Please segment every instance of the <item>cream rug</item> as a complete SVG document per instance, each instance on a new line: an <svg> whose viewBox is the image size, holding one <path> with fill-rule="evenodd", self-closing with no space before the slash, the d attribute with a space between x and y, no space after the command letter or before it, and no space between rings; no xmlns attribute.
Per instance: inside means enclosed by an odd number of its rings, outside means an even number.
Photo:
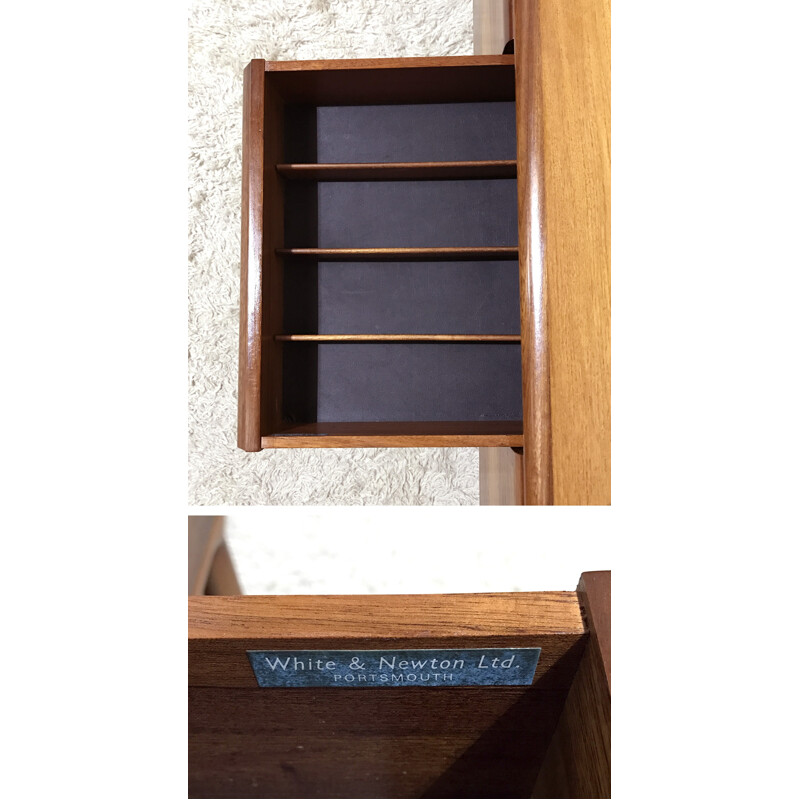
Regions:
<svg viewBox="0 0 800 800"><path fill-rule="evenodd" d="M424 0L408 3L383 0L192 0L189 13L189 124L190 146L189 181L189 505L312 504L478 504L478 449L441 449L282 450L249 454L236 449L242 85L242 71L251 58L282 60L398 56L455 55L472 54L472 0Z"/></svg>

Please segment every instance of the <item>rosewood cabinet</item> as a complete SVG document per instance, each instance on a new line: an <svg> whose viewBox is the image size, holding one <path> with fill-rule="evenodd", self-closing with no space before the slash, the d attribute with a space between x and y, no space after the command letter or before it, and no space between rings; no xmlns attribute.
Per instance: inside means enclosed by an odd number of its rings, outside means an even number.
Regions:
<svg viewBox="0 0 800 800"><path fill-rule="evenodd" d="M584 573L576 591L499 594L355 596L195 597L189 598L189 796L196 798L504 797L610 797L610 572ZM265 687L254 671L255 658L268 655L270 668L289 669L290 652L307 651L295 671L327 666L317 655L343 651L380 652L394 669L396 651L539 649L534 675L517 685L418 685L419 675L384 686L330 681L302 688Z"/></svg>
<svg viewBox="0 0 800 800"><path fill-rule="evenodd" d="M607 4L599 0L581 0L567 9L554 0L518 1L514 11L516 55L292 62L252 61L245 71L238 446L245 449L313 447L472 446L504 449L493 458L482 457L482 475L493 472L511 503L610 503L608 372ZM499 502L484 479L482 500Z"/></svg>

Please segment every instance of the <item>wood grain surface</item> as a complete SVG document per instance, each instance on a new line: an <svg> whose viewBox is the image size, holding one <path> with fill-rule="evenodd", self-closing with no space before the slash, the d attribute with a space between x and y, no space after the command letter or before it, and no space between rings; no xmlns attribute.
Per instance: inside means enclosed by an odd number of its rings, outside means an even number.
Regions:
<svg viewBox="0 0 800 800"><path fill-rule="evenodd" d="M265 66L274 85L286 102L326 105L388 104L411 103L509 101L514 99L514 56L469 56L268 62Z"/></svg>
<svg viewBox="0 0 800 800"><path fill-rule="evenodd" d="M496 246L484 246L482 247L404 247L382 248L280 248L276 251L279 256L298 259L303 258L318 261L378 261L382 260L395 261L409 260L420 261L449 260L465 260L469 261L482 260L514 260L518 258L518 251L517 247Z"/></svg>
<svg viewBox="0 0 800 800"><path fill-rule="evenodd" d="M265 61L255 59L246 68L244 74L243 114L241 236L239 364L238 389L238 446L243 450L253 452L261 449L261 365L263 216L264 204L264 139Z"/></svg>
<svg viewBox="0 0 800 800"><path fill-rule="evenodd" d="M285 427L274 435L262 438L262 448L365 447L521 447L523 440L521 421L464 421L460 422L362 422L340 423L310 423Z"/></svg>
<svg viewBox="0 0 800 800"><path fill-rule="evenodd" d="M426 75L433 69L446 67L450 68L496 66L504 65L513 67L514 61L513 56L489 55L485 56L444 56L372 58L287 61L266 61L266 69L272 72L292 72L299 73L329 71L339 72L381 69L397 70L408 69L417 70Z"/></svg>
<svg viewBox="0 0 800 800"><path fill-rule="evenodd" d="M189 629L189 797L530 797L535 778L588 638L575 592L547 592L495 595L191 598ZM258 689L245 649L360 649L539 645L543 652L531 687L476 687L365 689Z"/></svg>
<svg viewBox="0 0 800 800"><path fill-rule="evenodd" d="M553 487L550 394L550 361L548 319L547 229L546 224L544 156L541 42L544 35L539 28L536 12L538 0L516 0L514 8L516 87L520 297L524 447L524 500L526 505L548 505L554 503Z"/></svg>
<svg viewBox="0 0 800 800"><path fill-rule="evenodd" d="M583 573L577 588L578 597L582 608L586 624L592 638L597 644L600 655L605 680L610 690L611 680L611 576L610 571L596 571Z"/></svg>
<svg viewBox="0 0 800 800"><path fill-rule="evenodd" d="M309 639L325 639L329 648L337 643L343 646L350 640L381 642L386 646L386 640L424 640L428 637L459 639L480 638L488 647L490 637L565 634L584 635L586 629L576 591L415 595L320 595L213 597L193 597L189 599L189 641L197 640L202 646L213 640L230 641L263 637L266 630L272 642L292 642L292 648Z"/></svg>
<svg viewBox="0 0 800 800"><path fill-rule="evenodd" d="M263 60L253 60L245 70L243 114L243 180L240 293L239 389L238 394L238 447L251 452L261 450L261 437L275 430L280 423L282 398L281 364L282 350L271 337L282 330L283 300L283 266L274 249L283 245L284 226L283 195L275 165L283 159L283 101L265 76Z"/></svg>
<svg viewBox="0 0 800 800"><path fill-rule="evenodd" d="M555 0L517 0L515 7L518 117L534 116L533 143L538 184L543 201L538 206L539 228L533 203L524 214L533 236L540 234L543 282L540 288L534 283L531 297L536 322L539 294L546 320L543 330L549 350L548 366L533 353L533 373L542 387L539 402L544 403L548 376L552 451L552 500L558 504L610 504L610 12L608 0L578 0L566 4ZM526 411L526 449L538 460L536 446L546 447L545 438L537 442L539 417L544 426L546 413L533 413L533 427ZM535 491L538 478L532 474L525 485ZM523 155L518 152L518 168L522 182ZM527 336L523 330L523 359ZM530 140L532 136L520 136L518 141ZM520 240L521 264L524 246Z"/></svg>
<svg viewBox="0 0 800 800"><path fill-rule="evenodd" d="M539 771L533 796L539 798L611 798L611 708L610 685L610 621L611 585L610 572L591 572L582 574L577 593L591 634L555 732Z"/></svg>
<svg viewBox="0 0 800 800"><path fill-rule="evenodd" d="M308 164L278 164L276 168L279 174L286 179L324 181L417 180L491 179L516 177L516 162L512 160L496 161L420 162Z"/></svg>

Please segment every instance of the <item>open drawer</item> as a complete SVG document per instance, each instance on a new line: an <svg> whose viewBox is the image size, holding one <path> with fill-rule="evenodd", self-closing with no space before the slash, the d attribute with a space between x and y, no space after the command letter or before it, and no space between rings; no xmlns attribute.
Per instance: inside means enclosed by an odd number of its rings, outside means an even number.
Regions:
<svg viewBox="0 0 800 800"><path fill-rule="evenodd" d="M610 504L610 69L608 4L583 0L567 14L556 0L516 0L513 5L515 55L293 62L252 61L245 72L240 357L238 446L247 451L278 447L481 446L481 474L496 474L503 490L496 494L481 480L482 502L571 505Z"/></svg>
<svg viewBox="0 0 800 800"><path fill-rule="evenodd" d="M228 797L286 798L427 797L610 797L610 572L583 574L577 592L441 595L191 597L189 607L189 797Z"/></svg>
<svg viewBox="0 0 800 800"><path fill-rule="evenodd" d="M251 451L272 447L434 446L522 446L522 402L516 165L515 78L513 56L285 62L252 61L245 71L239 417L239 447Z"/></svg>

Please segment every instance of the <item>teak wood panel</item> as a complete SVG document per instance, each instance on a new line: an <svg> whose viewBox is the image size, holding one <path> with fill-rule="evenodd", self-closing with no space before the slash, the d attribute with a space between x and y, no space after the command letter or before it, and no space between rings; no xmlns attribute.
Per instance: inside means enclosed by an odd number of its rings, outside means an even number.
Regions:
<svg viewBox="0 0 800 800"><path fill-rule="evenodd" d="M545 206L544 146L542 117L541 54L534 14L535 3L518 0L515 4L515 65L516 87L518 202L522 379L524 446L524 502L529 505L548 505L553 503L552 448L551 442L549 341L548 320Z"/></svg>
<svg viewBox="0 0 800 800"><path fill-rule="evenodd" d="M611 585L610 572L589 572L582 575L578 588L578 594L590 634L590 638L566 700L559 722L537 777L533 798L611 798L611 710L610 687L611 657Z"/></svg>
<svg viewBox="0 0 800 800"><path fill-rule="evenodd" d="M389 104L514 100L514 56L493 56L465 56L265 62L265 67L277 89L287 102L326 105Z"/></svg>
<svg viewBox="0 0 800 800"><path fill-rule="evenodd" d="M261 436L278 428L281 415L281 346L273 339L282 329L282 268L275 250L283 245L284 222L282 193L275 167L281 160L283 128L283 101L272 85L265 81L265 61L253 60L244 71L242 239L241 244L238 446L247 451L261 450Z"/></svg>
<svg viewBox="0 0 800 800"><path fill-rule="evenodd" d="M518 131L518 167L526 504L610 504L610 95L609 0L578 0L569 4L551 0L516 0L514 6Z"/></svg>
<svg viewBox="0 0 800 800"><path fill-rule="evenodd" d="M430 422L399 423L395 422L311 423L286 427L274 435L262 438L262 447L301 448L330 447L493 447L521 447L523 439L521 424L490 421L477 421L464 423Z"/></svg>
<svg viewBox="0 0 800 800"><path fill-rule="evenodd" d="M575 592L547 592L494 595L191 598L189 627L190 797L528 797L588 638ZM364 689L259 689L245 653L247 649L339 649L442 648L457 647L525 646L543 648L532 686Z"/></svg>
<svg viewBox="0 0 800 800"><path fill-rule="evenodd" d="M241 239L239 363L238 396L238 447L248 451L259 450L261 437L261 379L262 269L264 189L264 77L263 62L253 61L245 68L243 99L243 129Z"/></svg>

